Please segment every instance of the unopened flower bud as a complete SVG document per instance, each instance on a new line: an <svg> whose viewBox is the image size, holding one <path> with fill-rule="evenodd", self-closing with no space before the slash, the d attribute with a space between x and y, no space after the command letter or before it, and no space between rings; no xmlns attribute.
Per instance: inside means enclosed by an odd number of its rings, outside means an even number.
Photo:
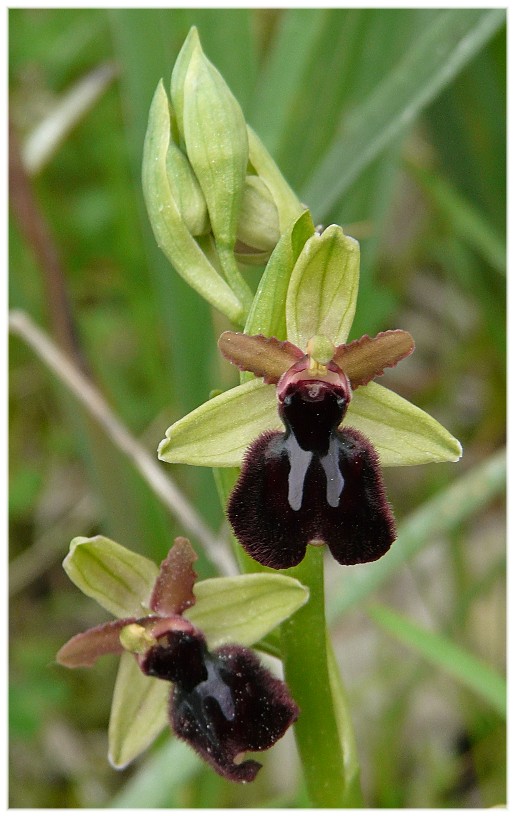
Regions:
<svg viewBox="0 0 514 816"><path fill-rule="evenodd" d="M258 177L265 183L277 208L280 234L284 233L307 207L301 203L283 176L269 153L255 132L248 126L249 154L249 161Z"/></svg>
<svg viewBox="0 0 514 816"><path fill-rule="evenodd" d="M158 85L151 106L144 148L142 175L143 189L147 210L157 243L179 274L209 302L234 321L241 322L244 317L244 311L241 301L211 263L194 237L187 222L196 222L195 230L204 217L203 203L195 184L191 168L180 159L174 148L179 149L173 141L169 102L161 80ZM173 189L174 183L182 187L179 177L180 172L185 178L184 190L178 193Z"/></svg>
<svg viewBox="0 0 514 816"><path fill-rule="evenodd" d="M237 231L236 256L240 262L250 264L254 263L261 264L266 262L278 242L280 236L278 211L270 191L264 181L255 175L247 176L241 206Z"/></svg>
<svg viewBox="0 0 514 816"><path fill-rule="evenodd" d="M171 193L176 202L181 215L191 235L195 236L207 234L210 228L206 202L199 184L187 158L177 145L170 140L166 158L166 167Z"/></svg>
<svg viewBox="0 0 514 816"><path fill-rule="evenodd" d="M221 75L203 53L196 29L192 28L185 42L173 70L171 85L171 98L188 157L206 200L212 231L217 245L233 250L248 161L248 139L245 120L241 108Z"/></svg>

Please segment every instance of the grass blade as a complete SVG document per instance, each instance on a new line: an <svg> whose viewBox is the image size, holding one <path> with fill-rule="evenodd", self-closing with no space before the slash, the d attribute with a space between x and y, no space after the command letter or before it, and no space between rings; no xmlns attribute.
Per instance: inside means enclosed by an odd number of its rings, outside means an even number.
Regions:
<svg viewBox="0 0 514 816"><path fill-rule="evenodd" d="M410 170L416 179L427 193L442 216L468 246L477 251L483 258L487 262L503 276L506 276L506 251L505 242L485 215L478 210L449 183L442 178L419 167L411 167Z"/></svg>
<svg viewBox="0 0 514 816"><path fill-rule="evenodd" d="M249 122L261 136L271 154L276 156L282 144L285 130L296 101L299 90L302 86L311 58L325 24L326 11L310 9L291 9L286 11L280 19L278 31L270 54L259 74Z"/></svg>
<svg viewBox="0 0 514 816"><path fill-rule="evenodd" d="M463 476L415 511L401 524L397 541L383 558L355 572L350 583L345 576L341 581L339 591L336 589L328 601L328 620L333 621L365 598L388 580L427 543L438 535L449 532L478 512L495 497L501 495L505 489L506 475L506 451L501 451Z"/></svg>
<svg viewBox="0 0 514 816"><path fill-rule="evenodd" d="M169 740L149 758L110 803L109 808L160 808L179 807L179 797L176 793L181 791L182 786L201 770L201 759L184 743L175 739Z"/></svg>
<svg viewBox="0 0 514 816"><path fill-rule="evenodd" d="M452 9L442 11L424 33L414 43L401 60L370 95L343 122L338 136L302 192L301 197L316 213L316 220L322 220L362 171L438 94L474 56L504 22L505 15L502 9Z"/></svg>
<svg viewBox="0 0 514 816"><path fill-rule="evenodd" d="M373 606L368 612L376 623L401 642L410 647L438 668L448 673L491 705L501 716L506 717L506 682L500 674L464 649L441 634L429 631L394 611L383 606Z"/></svg>

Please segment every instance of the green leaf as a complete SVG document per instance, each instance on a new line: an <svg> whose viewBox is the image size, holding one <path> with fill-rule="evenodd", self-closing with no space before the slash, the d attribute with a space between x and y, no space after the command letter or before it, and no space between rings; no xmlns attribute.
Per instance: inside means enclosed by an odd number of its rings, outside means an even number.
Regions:
<svg viewBox="0 0 514 816"><path fill-rule="evenodd" d="M310 592L296 579L280 574L261 574L242 575L234 577L208 579L197 583L195 587L196 605L185 612L185 617L205 633L210 649L215 648L227 643L238 643L249 646L257 642L306 603Z"/></svg>
<svg viewBox="0 0 514 816"><path fill-rule="evenodd" d="M117 617L138 616L147 614L149 600L158 571L157 566L150 560L129 550L104 536L96 536L91 538L77 537L72 540L69 553L63 562L63 566L68 576L83 593L95 600L105 609Z"/></svg>
<svg viewBox="0 0 514 816"><path fill-rule="evenodd" d="M379 454L381 466L390 466L411 465L450 461L458 461L462 454L461 444L441 425L424 411L383 386L371 381L368 385L358 388L353 394L344 424L357 429L370 439Z"/></svg>
<svg viewBox="0 0 514 816"><path fill-rule="evenodd" d="M324 219L362 172L418 115L453 79L483 46L505 21L505 11L501 9L448 9L440 12L435 19L413 43L411 47L365 100L350 113L346 110L338 134L331 147L323 157L316 171L302 192L301 197L316 213L316 219Z"/></svg>
<svg viewBox="0 0 514 816"><path fill-rule="evenodd" d="M346 342L354 317L359 283L359 243L345 235L341 227L332 224L320 235L316 233L306 243L295 265L288 288L286 304L287 338L304 351L309 339L315 335L324 335L336 345Z"/></svg>
<svg viewBox="0 0 514 816"><path fill-rule="evenodd" d="M198 244L190 234L180 214L177 204L172 196L167 173L167 153L170 141L170 115L168 99L161 80L156 89L150 110L144 146L142 174L143 190L148 214L157 243L178 273L212 305L236 322L242 319L243 312L241 304L227 284L210 263Z"/></svg>
<svg viewBox="0 0 514 816"><path fill-rule="evenodd" d="M279 418L276 405L276 390L274 386L264 384L259 380L253 379L205 402L186 416L179 420L166 431L166 438L159 444L158 453L160 460L172 463L182 463L212 467L228 467L240 465L246 448L263 431L269 429L283 430L283 426Z"/></svg>
<svg viewBox="0 0 514 816"><path fill-rule="evenodd" d="M460 194L454 186L437 175L422 168L410 165L409 170L428 194L443 217L448 222L467 244L478 252L486 262L490 264L502 275L506 276L506 249L505 242L483 212L475 208L465 197Z"/></svg>
<svg viewBox="0 0 514 816"><path fill-rule="evenodd" d="M284 138L285 126L292 107L296 109L300 89L305 89L307 76L309 76L309 62L320 38L320 34L325 26L325 12L319 9L287 9L281 14L276 23L274 36L267 49L258 77L252 106L251 119L257 128L262 127L267 147L273 155L277 157Z"/></svg>
<svg viewBox="0 0 514 816"><path fill-rule="evenodd" d="M443 635L429 631L392 610L381 606L375 606L368 610L372 619L384 629L440 669L448 673L491 705L502 717L506 717L506 683L503 677L496 671Z"/></svg>
<svg viewBox="0 0 514 816"><path fill-rule="evenodd" d="M114 691L108 732L109 748L109 760L115 768L123 768L147 748L167 724L168 699L170 692L170 684L156 678L149 677L142 673L133 655L125 653L121 658Z"/></svg>

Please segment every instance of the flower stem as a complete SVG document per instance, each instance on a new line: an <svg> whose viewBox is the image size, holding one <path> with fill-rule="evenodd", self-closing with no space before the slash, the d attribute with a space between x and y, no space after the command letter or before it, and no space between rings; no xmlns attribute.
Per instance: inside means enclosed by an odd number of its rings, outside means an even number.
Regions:
<svg viewBox="0 0 514 816"><path fill-rule="evenodd" d="M220 263L227 282L236 296L240 300L245 312L247 316L253 301L253 293L240 272L234 255L233 248L225 247L217 241L216 246Z"/></svg>
<svg viewBox="0 0 514 816"><path fill-rule="evenodd" d="M306 557L298 566L286 571L310 589L310 601L281 626L283 656L286 682L300 709L300 716L295 726L295 734L309 796L313 807L333 808L345 806L346 779L344 762L329 674L329 657L327 645L324 600L323 567L323 552L321 548L309 546Z"/></svg>

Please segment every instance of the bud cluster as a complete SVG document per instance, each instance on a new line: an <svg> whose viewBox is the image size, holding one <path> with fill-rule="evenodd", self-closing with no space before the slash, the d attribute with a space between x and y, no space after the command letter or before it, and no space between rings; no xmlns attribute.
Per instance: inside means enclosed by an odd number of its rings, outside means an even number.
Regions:
<svg viewBox="0 0 514 816"><path fill-rule="evenodd" d="M253 296L237 264L261 265L266 263L285 228L305 209L297 199L257 136L246 124L242 110L221 75L203 53L196 28L192 28L179 54L172 72L169 101L162 80L158 84L151 106L143 158L143 187L148 213L157 242L178 273L208 301L235 322L244 324Z"/></svg>

